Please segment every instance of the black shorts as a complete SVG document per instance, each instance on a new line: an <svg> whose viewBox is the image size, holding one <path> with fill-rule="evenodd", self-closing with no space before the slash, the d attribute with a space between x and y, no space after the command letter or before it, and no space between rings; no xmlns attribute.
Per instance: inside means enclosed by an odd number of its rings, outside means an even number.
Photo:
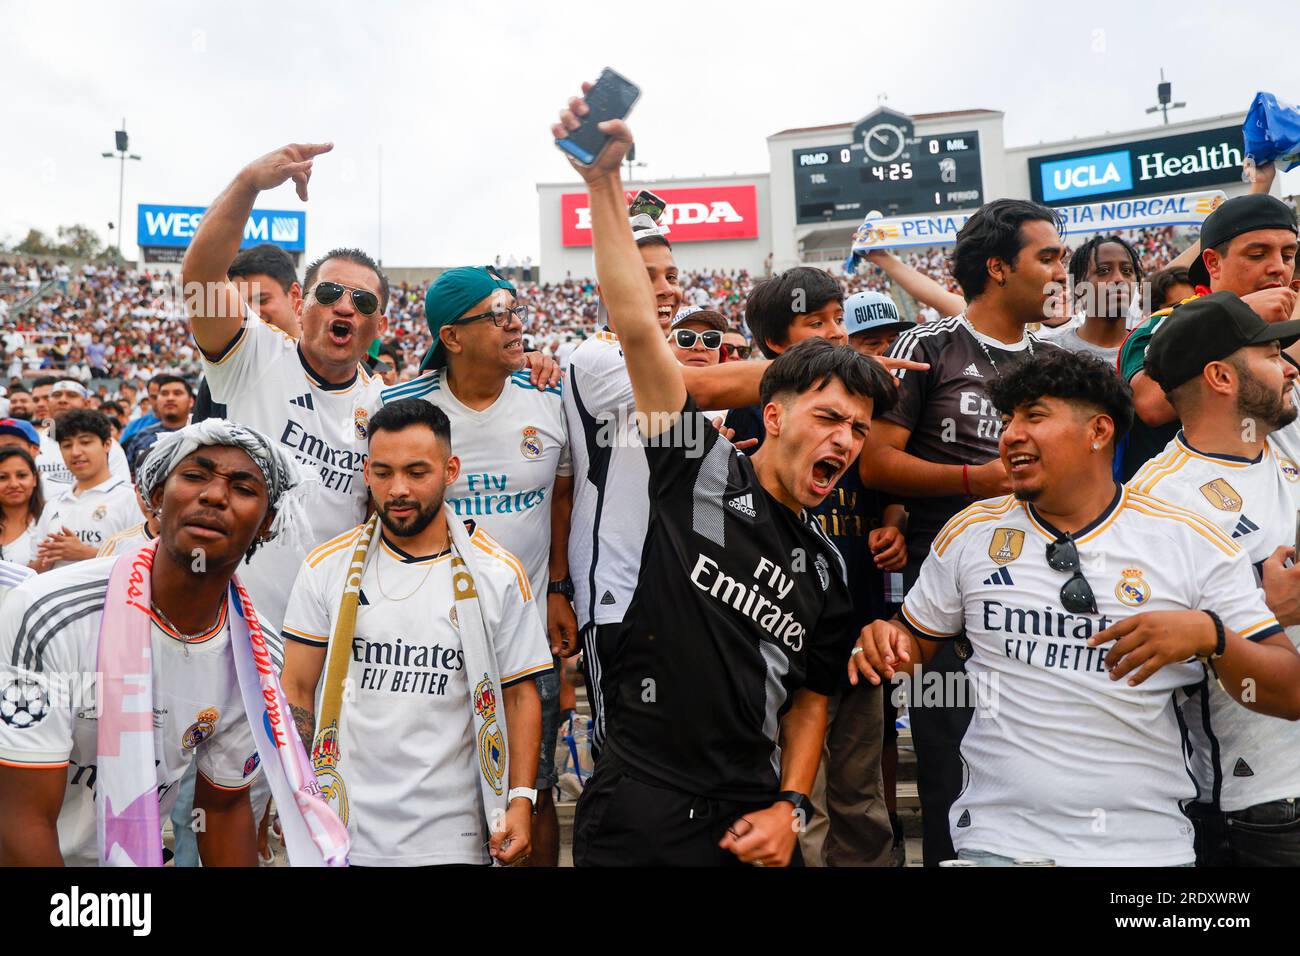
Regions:
<svg viewBox="0 0 1300 956"><path fill-rule="evenodd" d="M572 856L575 866L603 867L630 866L744 866L731 852L718 846L731 824L745 813L770 807L772 800L744 803L703 798L634 776L616 754L606 751L577 803ZM801 865L797 845L791 865Z"/></svg>

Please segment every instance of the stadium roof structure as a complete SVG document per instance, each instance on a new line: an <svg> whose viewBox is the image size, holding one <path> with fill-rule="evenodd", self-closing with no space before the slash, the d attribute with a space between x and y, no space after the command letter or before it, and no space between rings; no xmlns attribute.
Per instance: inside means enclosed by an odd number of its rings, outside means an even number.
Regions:
<svg viewBox="0 0 1300 956"><path fill-rule="evenodd" d="M1003 115L1002 111L979 108L930 113L910 114L912 120L920 122L967 116L988 115L996 116ZM819 126L787 129L772 134L767 137L769 140L774 138L845 129L852 129L862 118L853 121Z"/></svg>

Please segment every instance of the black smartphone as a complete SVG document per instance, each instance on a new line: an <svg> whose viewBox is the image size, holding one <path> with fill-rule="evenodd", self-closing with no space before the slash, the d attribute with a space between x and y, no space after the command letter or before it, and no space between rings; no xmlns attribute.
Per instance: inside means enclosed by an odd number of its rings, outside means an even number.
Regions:
<svg viewBox="0 0 1300 956"><path fill-rule="evenodd" d="M666 201L659 197L649 190L642 189L634 197L629 207L629 216L643 214L647 215L658 224L666 208Z"/></svg>
<svg viewBox="0 0 1300 956"><path fill-rule="evenodd" d="M588 114L582 118L579 128L570 132L567 137L555 141L557 146L583 165L591 165L603 149L609 138L597 128L597 124L608 120L625 118L640 95L640 88L610 68L605 68L585 98L589 108Z"/></svg>

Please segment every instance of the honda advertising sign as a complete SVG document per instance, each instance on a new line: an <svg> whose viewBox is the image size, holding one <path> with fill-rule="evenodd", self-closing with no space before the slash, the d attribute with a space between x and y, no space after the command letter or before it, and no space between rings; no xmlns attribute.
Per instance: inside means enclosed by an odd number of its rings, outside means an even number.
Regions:
<svg viewBox="0 0 1300 956"><path fill-rule="evenodd" d="M654 192L668 204L659 224L669 228L667 238L671 243L758 238L757 203L757 187L753 185L668 189ZM564 247L591 246L591 220L588 195L584 192L561 194L562 243ZM629 203L636 192L629 192L627 196Z"/></svg>

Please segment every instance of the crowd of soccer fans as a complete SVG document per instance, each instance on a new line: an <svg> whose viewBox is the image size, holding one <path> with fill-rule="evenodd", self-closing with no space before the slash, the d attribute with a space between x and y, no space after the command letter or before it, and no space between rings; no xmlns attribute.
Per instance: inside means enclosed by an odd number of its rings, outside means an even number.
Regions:
<svg viewBox="0 0 1300 956"><path fill-rule="evenodd" d="M928 865L1293 865L1300 861L1300 571L1293 548L1300 487L1296 216L1263 170L1250 194L1225 201L1199 229L1068 238L1053 210L1021 199L989 202L967 222L952 249L872 253L852 276L801 266L770 275L678 271L669 233L650 215L627 210L618 172L632 133L615 121L605 153L577 171L590 192L597 276L543 284L510 280L520 269L459 265L426 284L393 286L365 250L338 247L298 271L274 246L239 251L241 229L261 192L292 182L302 200L329 144L293 144L247 163L211 205L183 261L183 297L170 277L120 268L13 260L0 268L7 387L0 419L0 863L161 863L164 816L176 865L250 865L275 858L269 831L279 828L290 863L557 865L556 755L560 716L574 707L561 660L580 659L591 710L594 771L581 790L572 850L576 865L899 865L904 841L894 799L898 711L910 712ZM152 696L153 726L138 726L124 700L141 687ZM553 130L558 139L579 126L587 105L575 96ZM91 701L68 693L67 675L98 674Z"/></svg>

